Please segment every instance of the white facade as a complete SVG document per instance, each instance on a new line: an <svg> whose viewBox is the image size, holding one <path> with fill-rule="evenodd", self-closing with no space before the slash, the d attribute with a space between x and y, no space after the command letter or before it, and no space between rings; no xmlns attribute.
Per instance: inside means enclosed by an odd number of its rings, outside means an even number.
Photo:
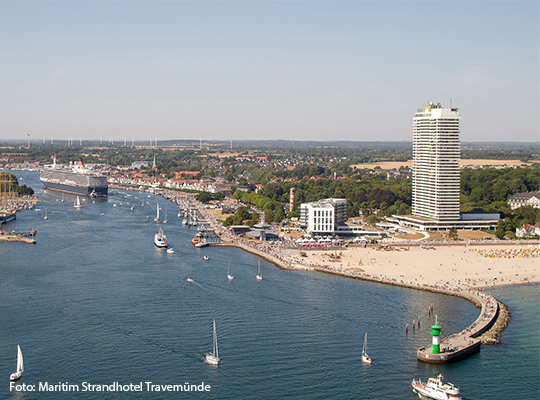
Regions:
<svg viewBox="0 0 540 400"><path fill-rule="evenodd" d="M412 214L418 216L439 221L458 221L460 216L460 117L457 108L445 108L438 104L429 103L416 113L413 119L413 167Z"/></svg>
<svg viewBox="0 0 540 400"><path fill-rule="evenodd" d="M512 210L524 206L531 206L535 208L540 208L540 193L518 193L514 195L508 200L508 204L509 204Z"/></svg>
<svg viewBox="0 0 540 400"><path fill-rule="evenodd" d="M300 209L300 225L306 228L308 232L311 232L323 234L333 234L339 225L346 221L346 199L334 199L330 198L311 203L302 203Z"/></svg>

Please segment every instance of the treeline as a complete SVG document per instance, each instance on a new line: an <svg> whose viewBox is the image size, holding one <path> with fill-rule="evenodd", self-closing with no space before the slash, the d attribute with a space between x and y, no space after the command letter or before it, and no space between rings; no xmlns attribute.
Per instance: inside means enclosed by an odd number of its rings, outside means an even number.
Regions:
<svg viewBox="0 0 540 400"><path fill-rule="evenodd" d="M501 218L499 221L496 228L495 234L499 239L503 239L505 237L514 238L516 229L521 227L526 224L533 225L540 222L540 209L529 206L523 206L505 213L504 218L501 214Z"/></svg>
<svg viewBox="0 0 540 400"><path fill-rule="evenodd" d="M20 186L17 179L15 175L5 172L0 172L0 193L14 193L17 197L31 196L34 194L34 190L31 188L24 185Z"/></svg>
<svg viewBox="0 0 540 400"><path fill-rule="evenodd" d="M461 172L461 211L471 211L480 210L500 212L504 215L510 211L507 202L516 193L535 192L540 191L540 165L537 164L531 167L523 168L487 169L466 169Z"/></svg>
<svg viewBox="0 0 540 400"><path fill-rule="evenodd" d="M410 214L412 201L412 180L400 177L388 179L386 173L364 172L348 178L334 180L325 178L313 179L304 179L293 182L281 181L268 183L262 186L258 193L235 192L234 197L269 210L274 217L266 222L281 222L282 216L299 217L300 204L327 198L345 198L347 202L347 213L349 218L358 216L360 212L374 222L384 215L389 216L395 214ZM512 226L519 227L524 223L538 223L537 211L511 210L507 202L512 195L522 192L540 191L540 165L526 168L504 169L466 169L461 172L461 211L487 211L500 213L502 219L506 221L505 232ZM295 188L295 200L292 212L287 213L290 200L290 188Z"/></svg>

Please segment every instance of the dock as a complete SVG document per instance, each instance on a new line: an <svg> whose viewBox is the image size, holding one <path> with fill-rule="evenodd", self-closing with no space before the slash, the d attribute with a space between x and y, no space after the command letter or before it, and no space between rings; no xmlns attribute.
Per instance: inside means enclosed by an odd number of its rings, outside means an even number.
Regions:
<svg viewBox="0 0 540 400"><path fill-rule="evenodd" d="M0 241L11 242L21 242L26 243L33 244L37 243L35 239L26 237L26 236L20 234L12 233L7 233L1 232L0 235Z"/></svg>

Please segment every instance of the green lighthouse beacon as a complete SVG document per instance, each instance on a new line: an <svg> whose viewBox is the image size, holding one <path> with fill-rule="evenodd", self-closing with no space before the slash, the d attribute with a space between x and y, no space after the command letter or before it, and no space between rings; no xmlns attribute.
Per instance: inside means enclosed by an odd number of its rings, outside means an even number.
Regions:
<svg viewBox="0 0 540 400"><path fill-rule="evenodd" d="M441 326L437 324L437 321L436 324L432 326L431 327L431 332L433 336L432 347L432 353L435 354L440 354L439 335L440 337L441 331Z"/></svg>

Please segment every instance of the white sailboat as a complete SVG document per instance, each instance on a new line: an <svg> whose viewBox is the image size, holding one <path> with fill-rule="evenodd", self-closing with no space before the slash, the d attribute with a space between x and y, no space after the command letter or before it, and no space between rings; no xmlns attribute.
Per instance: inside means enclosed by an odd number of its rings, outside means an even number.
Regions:
<svg viewBox="0 0 540 400"><path fill-rule="evenodd" d="M371 358L368 356L367 351L367 333L366 331L365 338L362 350L362 361L365 363L371 364L372 362Z"/></svg>
<svg viewBox="0 0 540 400"><path fill-rule="evenodd" d="M79 208L81 207L80 198L77 194L77 200L75 204L74 205L75 208Z"/></svg>
<svg viewBox="0 0 540 400"><path fill-rule="evenodd" d="M165 207L165 219L163 221L164 224L167 224L168 223L167 216L167 211Z"/></svg>
<svg viewBox="0 0 540 400"><path fill-rule="evenodd" d="M228 269L228 273L227 277L229 281L231 281L235 278L233 277L235 276L231 275L230 270L230 261L229 263Z"/></svg>
<svg viewBox="0 0 540 400"><path fill-rule="evenodd" d="M18 379L22 376L23 370L24 372L23 357L22 352L19 345L17 347L17 368L16 372L15 372L10 375L10 381L14 381Z"/></svg>
<svg viewBox="0 0 540 400"><path fill-rule="evenodd" d="M220 362L218 350L217 335L215 322L215 318L213 321L213 349L211 353L207 353L206 356L206 362L209 364L214 365L218 365Z"/></svg>
<svg viewBox="0 0 540 400"><path fill-rule="evenodd" d="M256 279L259 281L261 281L263 278L261 274L260 273L260 260L258 263L258 272L256 276Z"/></svg>
<svg viewBox="0 0 540 400"><path fill-rule="evenodd" d="M159 204L157 204L157 215L155 219L154 217L154 221L157 222L159 221L159 213L160 207L159 209Z"/></svg>
<svg viewBox="0 0 540 400"><path fill-rule="evenodd" d="M47 213L47 209L45 209L45 213L44 220L47 220L48 218Z"/></svg>

